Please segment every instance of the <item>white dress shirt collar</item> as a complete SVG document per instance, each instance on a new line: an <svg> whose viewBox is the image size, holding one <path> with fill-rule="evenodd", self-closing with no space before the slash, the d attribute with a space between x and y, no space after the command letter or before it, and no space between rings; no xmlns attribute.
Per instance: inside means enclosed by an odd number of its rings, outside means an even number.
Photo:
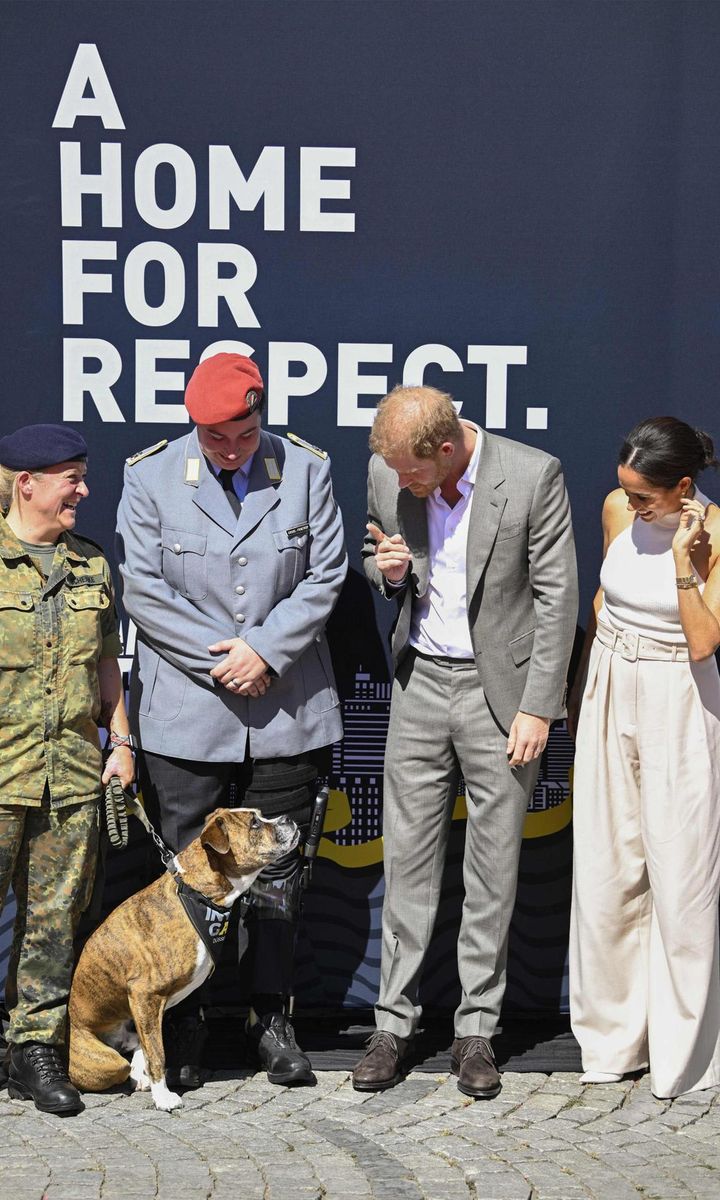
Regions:
<svg viewBox="0 0 720 1200"><path fill-rule="evenodd" d="M468 420L461 420L461 425L468 427L474 431L476 435L475 445L466 469L458 481L457 487L463 496L468 496L475 484L482 446L482 431L480 427ZM441 498L439 487L433 494L433 498Z"/></svg>

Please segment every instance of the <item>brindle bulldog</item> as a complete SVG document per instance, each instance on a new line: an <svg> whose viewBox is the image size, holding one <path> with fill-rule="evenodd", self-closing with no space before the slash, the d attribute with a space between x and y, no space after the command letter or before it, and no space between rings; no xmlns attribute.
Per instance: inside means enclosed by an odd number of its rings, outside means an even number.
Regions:
<svg viewBox="0 0 720 1200"><path fill-rule="evenodd" d="M182 1105L181 1098L166 1087L162 1030L163 1013L199 986L213 970L212 946L224 937L231 904L249 888L263 867L291 851L300 839L296 824L286 817L266 821L256 810L220 808L209 816L201 834L177 855L178 875L165 874L116 908L86 942L75 973L69 1003L70 1029L69 1075L81 1091L103 1091L130 1078L136 1090L150 1090L157 1109L169 1111ZM120 1051L134 1052L130 1063Z"/></svg>

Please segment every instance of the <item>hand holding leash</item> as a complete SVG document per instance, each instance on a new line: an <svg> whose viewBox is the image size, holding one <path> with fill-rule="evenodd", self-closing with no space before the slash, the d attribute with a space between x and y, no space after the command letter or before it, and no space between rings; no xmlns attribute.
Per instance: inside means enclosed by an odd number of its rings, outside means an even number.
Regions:
<svg viewBox="0 0 720 1200"><path fill-rule="evenodd" d="M101 782L107 785L112 777L119 778L122 787L128 787L134 782L135 772L133 754L130 745L123 745L113 747L105 762Z"/></svg>

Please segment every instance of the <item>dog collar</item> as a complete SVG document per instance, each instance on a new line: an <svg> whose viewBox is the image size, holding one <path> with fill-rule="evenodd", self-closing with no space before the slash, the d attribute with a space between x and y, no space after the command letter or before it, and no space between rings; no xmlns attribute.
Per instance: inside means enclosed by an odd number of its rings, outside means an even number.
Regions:
<svg viewBox="0 0 720 1200"><path fill-rule="evenodd" d="M218 907L214 902L176 876L176 884L178 897L190 921L210 954L214 970L221 956L230 921L231 909Z"/></svg>

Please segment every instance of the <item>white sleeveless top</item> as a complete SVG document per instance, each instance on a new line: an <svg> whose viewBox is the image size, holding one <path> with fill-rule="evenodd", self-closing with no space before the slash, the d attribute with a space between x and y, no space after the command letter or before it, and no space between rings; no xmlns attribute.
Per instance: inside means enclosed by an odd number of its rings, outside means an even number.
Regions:
<svg viewBox="0 0 720 1200"><path fill-rule="evenodd" d="M647 523L638 517L611 542L600 573L600 583L605 595L598 619L616 631L627 630L658 640L676 644L685 642L685 635L681 626L676 585L676 571L671 544L680 523L680 511ZM711 501L695 487L695 498L707 506ZM697 576L701 593L705 586L696 570L692 572Z"/></svg>

